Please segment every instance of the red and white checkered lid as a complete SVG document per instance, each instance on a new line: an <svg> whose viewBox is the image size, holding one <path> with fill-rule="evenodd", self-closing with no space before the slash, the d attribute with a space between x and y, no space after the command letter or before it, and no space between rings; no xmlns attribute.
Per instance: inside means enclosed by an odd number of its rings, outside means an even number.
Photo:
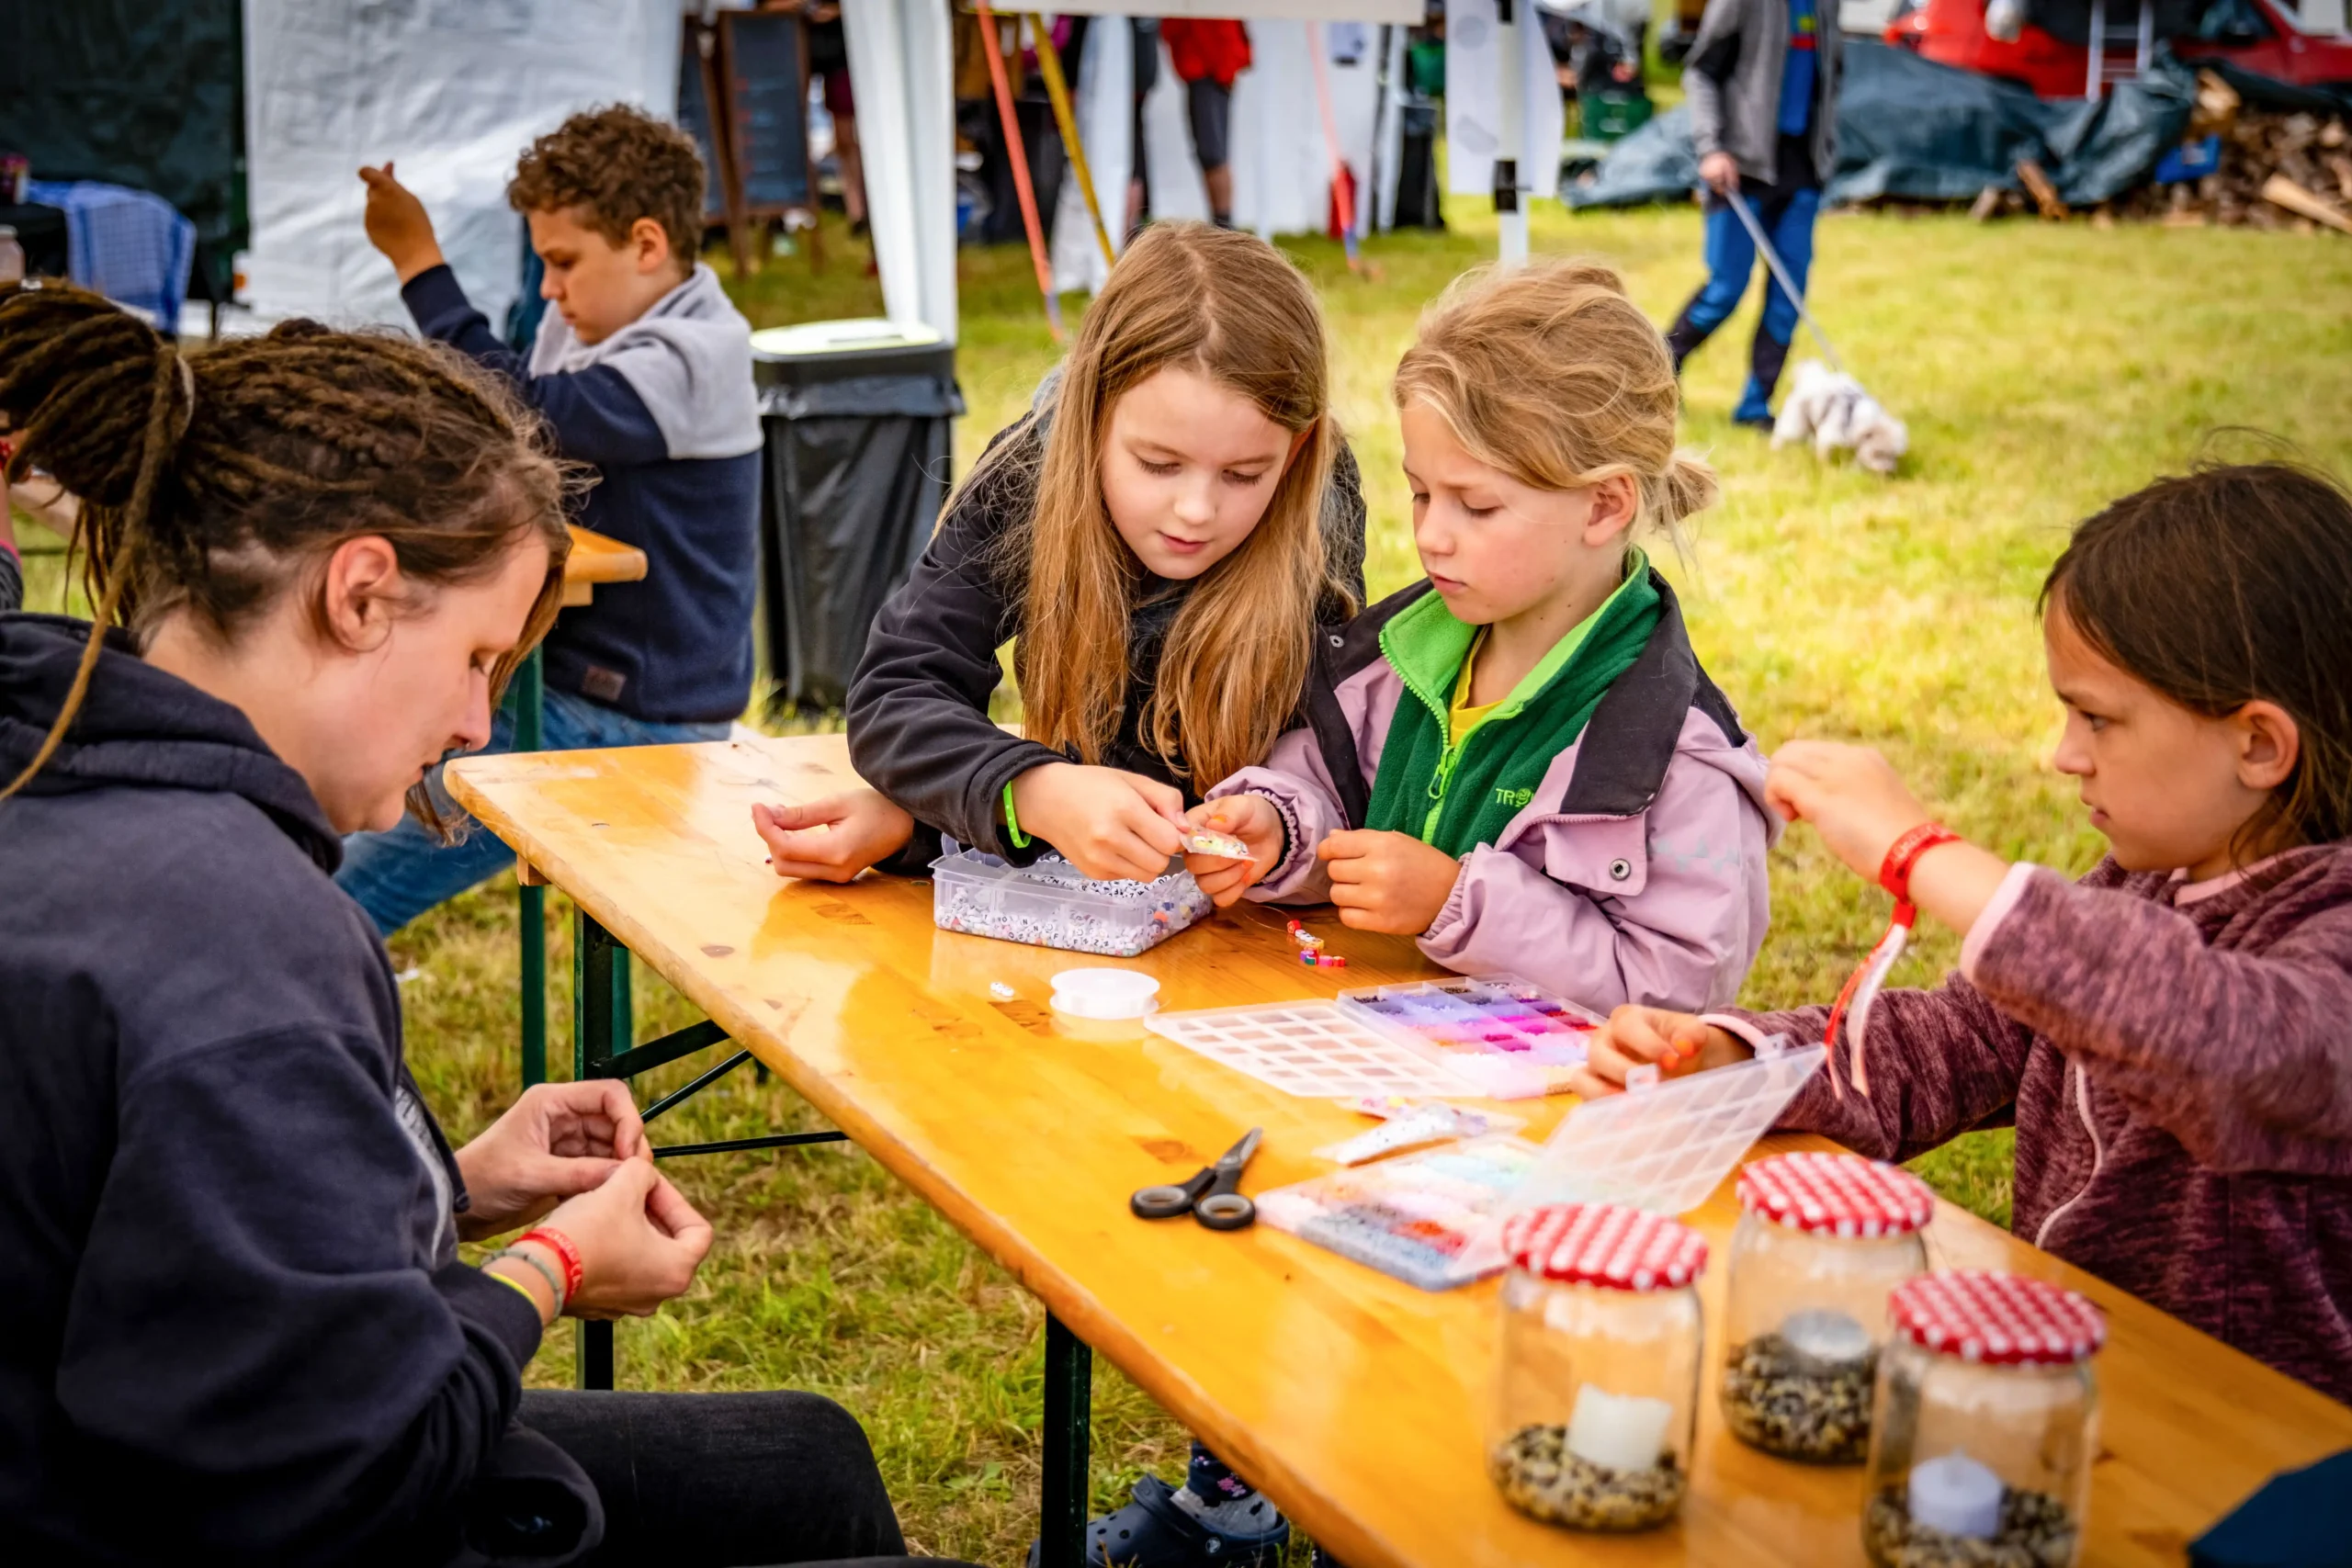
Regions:
<svg viewBox="0 0 2352 1568"><path fill-rule="evenodd" d="M1638 1292L1690 1285L1704 1269L1708 1248L1703 1236L1672 1218L1613 1204L1566 1203L1536 1208L1513 1214L1503 1226L1502 1246L1514 1267L1549 1280Z"/></svg>
<svg viewBox="0 0 2352 1568"><path fill-rule="evenodd" d="M1934 1212L1933 1193L1923 1180L1900 1168L1846 1154L1797 1152L1754 1162L1743 1168L1736 1189L1743 1210L1796 1230L1849 1238L1872 1238L1907 1235L1928 1224Z"/></svg>
<svg viewBox="0 0 2352 1568"><path fill-rule="evenodd" d="M1965 1270L1917 1277L1894 1288L1888 1300L1895 1330L1918 1346L1973 1362L2024 1365L2063 1365L2083 1360L2103 1347L2107 1333L2104 1314L2082 1295L2045 1281L1993 1271Z"/></svg>

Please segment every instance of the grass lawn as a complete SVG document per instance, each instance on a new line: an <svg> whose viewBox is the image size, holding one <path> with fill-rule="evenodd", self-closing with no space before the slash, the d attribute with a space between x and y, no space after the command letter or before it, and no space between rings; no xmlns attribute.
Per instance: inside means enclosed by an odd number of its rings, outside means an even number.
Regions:
<svg viewBox="0 0 2352 1568"><path fill-rule="evenodd" d="M1767 748L1798 735L1864 739L1883 749L1954 827L2003 852L2080 872L2100 850L2046 759L2058 717L2044 687L2030 600L2070 524L2109 499L2188 461L2216 426L2259 426L2341 473L2352 467L2352 245L2333 237L1852 215L1824 220L1815 303L1852 367L1911 425L1913 455L1892 483L1766 446L1725 420L1744 367L1754 304L1691 364L1688 440L1711 455L1725 480L1724 504L1702 516L1694 561L1672 566L1702 659ZM808 1387L838 1397L867 1424L910 1538L924 1551L1015 1563L1035 1525L1043 1313L1012 1281L865 1156L842 1145L828 1150L702 1159L670 1173L718 1224L721 1240L688 1299L619 1334L623 1386L670 1389ZM1289 247L1321 287L1329 318L1340 408L1368 479L1375 596L1416 576L1385 380L1425 299L1492 249L1492 222L1463 202L1452 233L1385 238L1365 246L1379 279L1354 278L1321 241ZM432 915L394 940L416 1076L454 1136L469 1136L515 1092L516 971L512 883L499 882ZM1884 917L1885 899L1842 871L1800 829L1773 856L1775 931L1743 998L1758 1007L1827 998ZM964 253L961 378L972 411L956 435L964 457L1019 411L1053 355L1023 252ZM1608 257L1654 319L1666 321L1701 278L1697 215L1690 209L1573 218L1546 204L1533 217L1535 248ZM877 310L857 247L834 231L821 276L797 258L775 259L738 294L759 325ZM1113 1502L1144 1468L1181 1465L1182 1432L1106 1366L1096 1385L1095 1496ZM680 1113L668 1136L720 1137L813 1123L795 1095L741 1074ZM1941 1190L1996 1221L2008 1215L2007 1134L1984 1133L1918 1162ZM551 898L553 1057L568 1061L568 908ZM693 1021L691 1010L639 969L639 1036ZM1951 962L1956 943L1937 933L1896 979L1928 984ZM569 1336L557 1336L532 1370L536 1380L569 1382ZM35 607L55 607L62 581L53 558L31 562ZM657 1075L645 1097L684 1081L690 1064Z"/></svg>

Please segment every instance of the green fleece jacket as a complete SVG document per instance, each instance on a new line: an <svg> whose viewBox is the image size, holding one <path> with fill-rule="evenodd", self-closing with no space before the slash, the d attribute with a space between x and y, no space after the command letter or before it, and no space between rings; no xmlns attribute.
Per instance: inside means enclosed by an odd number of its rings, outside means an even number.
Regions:
<svg viewBox="0 0 2352 1568"><path fill-rule="evenodd" d="M1576 741L1606 692L1640 657L1662 615L1661 599L1645 558L1637 549L1630 555L1625 581L1598 610L1563 637L1483 721L1457 744L1449 738L1449 700L1479 629L1454 618L1439 594L1429 593L1391 619L1380 633L1383 653L1414 699L1398 703L1383 747L1367 813L1367 827L1411 834L1457 858L1498 840L1506 825L1526 806L1555 758Z"/></svg>

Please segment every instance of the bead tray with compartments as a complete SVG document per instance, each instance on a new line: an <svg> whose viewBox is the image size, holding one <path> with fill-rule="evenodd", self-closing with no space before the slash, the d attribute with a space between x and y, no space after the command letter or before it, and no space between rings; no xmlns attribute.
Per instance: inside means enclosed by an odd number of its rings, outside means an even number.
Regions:
<svg viewBox="0 0 2352 1568"><path fill-rule="evenodd" d="M1286 1005L1260 1005L1162 1013L1145 1020L1148 1031L1295 1096L1329 1099L1378 1096L1471 1097L1481 1092L1472 1082L1421 1051L1368 1027L1328 1001L1310 1000Z"/></svg>
<svg viewBox="0 0 2352 1568"><path fill-rule="evenodd" d="M1505 1262L1498 1240L1501 1211L1540 1152L1534 1144L1498 1134L1320 1177L1255 1196L1259 1215L1268 1224L1424 1290L1443 1290L1498 1271Z"/></svg>
<svg viewBox="0 0 2352 1568"><path fill-rule="evenodd" d="M1496 1099L1521 1099L1566 1090L1572 1072L1584 1063L1589 1034L1604 1021L1600 1016L1516 976L1502 975L1396 984L1343 990L1337 1000L1340 1010L1423 1053L1438 1056Z"/></svg>
<svg viewBox="0 0 2352 1568"><path fill-rule="evenodd" d="M1512 1203L1513 1210L1558 1202L1606 1202L1668 1214L1681 1214L1703 1202L1776 1120L1826 1056L1821 1045L1790 1048L1785 1036L1776 1036L1750 1061L1632 1088L1623 1093L1578 1104L1561 1121Z"/></svg>

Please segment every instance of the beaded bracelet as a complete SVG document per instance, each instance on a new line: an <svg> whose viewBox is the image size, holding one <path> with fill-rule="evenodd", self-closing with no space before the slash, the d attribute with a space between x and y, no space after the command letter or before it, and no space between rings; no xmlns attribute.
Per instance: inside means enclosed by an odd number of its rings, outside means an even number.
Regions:
<svg viewBox="0 0 2352 1568"><path fill-rule="evenodd" d="M561 1265L566 1284L562 1298L567 1302L578 1293L584 1280L584 1266L579 1248L569 1236L551 1227L536 1227L516 1238L514 1246L536 1242L556 1255Z"/></svg>
<svg viewBox="0 0 2352 1568"><path fill-rule="evenodd" d="M484 1267L504 1258L513 1258L525 1263L542 1276L548 1284L554 1303L554 1315L560 1316L569 1297L563 1278L538 1254L510 1247L494 1251L484 1262ZM508 1283L520 1283L510 1280Z"/></svg>

